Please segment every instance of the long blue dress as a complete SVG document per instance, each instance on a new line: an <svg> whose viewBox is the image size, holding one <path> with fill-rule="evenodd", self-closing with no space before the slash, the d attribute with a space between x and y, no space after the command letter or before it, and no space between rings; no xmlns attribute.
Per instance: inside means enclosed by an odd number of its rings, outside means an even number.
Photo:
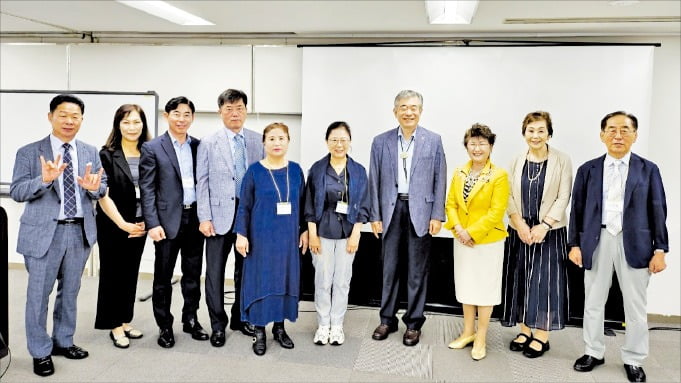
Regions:
<svg viewBox="0 0 681 383"><path fill-rule="evenodd" d="M266 326L269 322L293 321L297 320L300 283L300 250L298 246L301 229L303 200L304 196L304 176L301 168L297 163L289 161L287 167L270 171L259 162L252 164L244 175L236 222L236 232L249 238L249 252L243 262L241 298L241 320L257 326ZM280 200L273 178L284 201L288 200L291 204L291 215L277 215L277 204ZM290 195L287 199L287 173Z"/></svg>

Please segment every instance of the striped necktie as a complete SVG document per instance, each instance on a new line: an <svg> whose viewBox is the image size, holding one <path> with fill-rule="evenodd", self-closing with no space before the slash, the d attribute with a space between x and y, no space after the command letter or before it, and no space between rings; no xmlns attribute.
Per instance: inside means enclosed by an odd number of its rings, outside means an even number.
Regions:
<svg viewBox="0 0 681 383"><path fill-rule="evenodd" d="M241 183L244 175L246 171L246 165L245 150L244 137L239 134L234 136L235 143L234 148L235 179L236 194L238 198L241 190Z"/></svg>
<svg viewBox="0 0 681 383"><path fill-rule="evenodd" d="M65 142L62 146L64 150L63 161L68 164L63 173L64 214L66 218L72 218L76 215L77 209L76 203L75 186L72 158L70 153L71 145Z"/></svg>

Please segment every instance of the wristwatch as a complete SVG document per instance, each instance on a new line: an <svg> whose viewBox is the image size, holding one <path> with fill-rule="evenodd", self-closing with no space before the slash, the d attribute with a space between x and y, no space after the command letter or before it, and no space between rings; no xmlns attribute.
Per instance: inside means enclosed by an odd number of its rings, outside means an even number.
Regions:
<svg viewBox="0 0 681 383"><path fill-rule="evenodd" d="M549 223L544 222L540 223L545 227L547 231L550 231L552 229L551 225L547 224Z"/></svg>

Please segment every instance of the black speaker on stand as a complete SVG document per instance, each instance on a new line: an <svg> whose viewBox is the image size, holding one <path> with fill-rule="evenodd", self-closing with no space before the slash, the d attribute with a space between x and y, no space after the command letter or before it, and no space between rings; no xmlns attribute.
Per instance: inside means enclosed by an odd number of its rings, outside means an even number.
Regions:
<svg viewBox="0 0 681 383"><path fill-rule="evenodd" d="M7 277L3 287L0 291L5 291L5 293L0 294L0 358L4 358L8 353L8 346L9 342L8 333L8 279ZM8 276L8 218L6 212L3 207L0 207L0 269L1 267L0 275Z"/></svg>

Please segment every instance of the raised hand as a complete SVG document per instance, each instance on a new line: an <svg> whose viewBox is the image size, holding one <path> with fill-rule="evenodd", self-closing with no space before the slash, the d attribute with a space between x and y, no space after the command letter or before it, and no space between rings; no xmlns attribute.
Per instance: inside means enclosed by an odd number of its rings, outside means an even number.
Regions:
<svg viewBox="0 0 681 383"><path fill-rule="evenodd" d="M42 183L50 183L56 179L62 174L64 170L68 165L67 163L61 163L61 154L58 154L54 161L46 161L42 155L40 156L42 179Z"/></svg>
<svg viewBox="0 0 681 383"><path fill-rule="evenodd" d="M85 168L84 177L77 176L77 180L78 184L84 189L91 191L96 191L99 189L104 169L101 167L97 173L91 173L92 163L87 163Z"/></svg>

